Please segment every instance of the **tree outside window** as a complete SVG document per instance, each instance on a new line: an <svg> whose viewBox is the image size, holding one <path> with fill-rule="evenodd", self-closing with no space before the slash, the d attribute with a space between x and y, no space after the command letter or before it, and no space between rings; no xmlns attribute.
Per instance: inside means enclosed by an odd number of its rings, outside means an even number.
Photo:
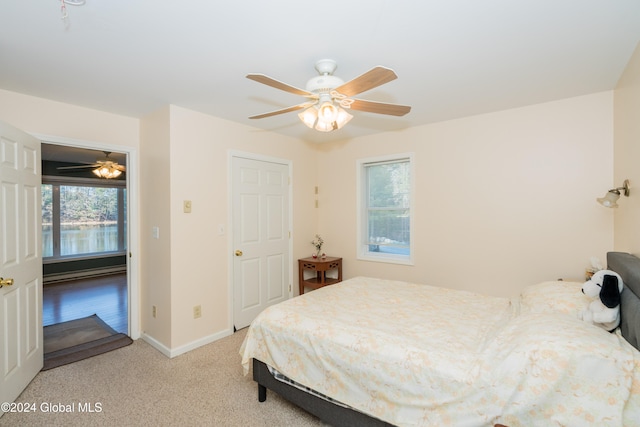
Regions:
<svg viewBox="0 0 640 427"><path fill-rule="evenodd" d="M58 257L81 256L101 253L126 251L124 236L125 230L126 211L124 204L126 189L116 187L81 185L65 185L55 184L42 184L42 213L43 257Z"/></svg>

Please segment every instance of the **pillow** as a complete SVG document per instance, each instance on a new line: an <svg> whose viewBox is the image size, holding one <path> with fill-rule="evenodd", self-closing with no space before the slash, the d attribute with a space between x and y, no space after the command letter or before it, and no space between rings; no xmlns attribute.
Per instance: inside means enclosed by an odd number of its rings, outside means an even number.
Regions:
<svg viewBox="0 0 640 427"><path fill-rule="evenodd" d="M557 312L568 314L576 318L580 312L587 308L592 300L581 292L583 283L559 281L551 281L529 286L523 290L520 296L520 310L524 313Z"/></svg>

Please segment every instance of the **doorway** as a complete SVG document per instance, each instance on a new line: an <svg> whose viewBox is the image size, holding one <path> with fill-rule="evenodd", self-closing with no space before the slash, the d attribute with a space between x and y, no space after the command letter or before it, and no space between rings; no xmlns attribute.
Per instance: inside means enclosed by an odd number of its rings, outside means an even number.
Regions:
<svg viewBox="0 0 640 427"><path fill-rule="evenodd" d="M133 212L137 211L137 202L130 196L136 173L132 167L135 151L128 147L103 146L99 144L42 137L43 183L43 194L47 189L57 191L58 210L52 209L52 214L60 219L65 213L59 210L61 196L67 198L64 205L68 207L77 199L94 197L100 199L100 207L92 206L86 210L91 214L83 215L78 212L69 212L64 226L46 228L44 218L46 212L43 205L43 264L44 279L43 318L44 325L91 315L98 311L105 313L103 320L117 331L125 333L135 339L139 337L136 261L133 255L137 242L136 236L137 224ZM100 179L92 174L93 166L105 160L112 161L124 167L125 171L119 179Z"/></svg>

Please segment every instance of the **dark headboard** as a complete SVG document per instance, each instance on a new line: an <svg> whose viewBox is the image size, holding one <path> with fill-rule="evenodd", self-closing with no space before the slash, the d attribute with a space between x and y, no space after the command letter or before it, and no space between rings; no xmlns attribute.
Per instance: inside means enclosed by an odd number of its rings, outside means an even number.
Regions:
<svg viewBox="0 0 640 427"><path fill-rule="evenodd" d="M618 252L609 252L607 255L607 268L616 272L622 277L625 287L621 295L621 322L620 326L622 334L627 341L635 347L640 350L640 258L628 253Z"/></svg>

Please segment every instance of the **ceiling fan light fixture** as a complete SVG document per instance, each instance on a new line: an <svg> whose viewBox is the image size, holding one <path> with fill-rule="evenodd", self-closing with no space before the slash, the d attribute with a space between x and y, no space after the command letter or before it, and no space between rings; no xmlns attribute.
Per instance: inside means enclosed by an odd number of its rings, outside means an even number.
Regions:
<svg viewBox="0 0 640 427"><path fill-rule="evenodd" d="M336 120L338 114L338 110L336 106L330 101L324 101L321 105L318 111L318 120L324 122L331 123Z"/></svg>
<svg viewBox="0 0 640 427"><path fill-rule="evenodd" d="M331 121L327 121L321 120L318 114L318 110L313 105L297 115L300 119L308 128L323 132L328 132L340 129L350 121L354 117L343 109L339 107L336 107L337 112L335 120Z"/></svg>
<svg viewBox="0 0 640 427"><path fill-rule="evenodd" d="M337 127L333 125L336 122L325 122L318 120L314 128L316 130L322 132L329 132L337 129Z"/></svg>
<svg viewBox="0 0 640 427"><path fill-rule="evenodd" d="M112 167L105 166L101 166L91 171L100 178L111 179L113 179L118 177L121 175L121 171L116 168Z"/></svg>
<svg viewBox="0 0 640 427"><path fill-rule="evenodd" d="M338 129L340 129L350 121L353 117L353 115L352 115L342 108L338 108L338 114L336 120L337 125Z"/></svg>
<svg viewBox="0 0 640 427"><path fill-rule="evenodd" d="M299 117L304 124L308 127L312 129L313 129L318 117L318 113L316 108L313 106L308 108L301 113L298 114Z"/></svg>
<svg viewBox="0 0 640 427"><path fill-rule="evenodd" d="M343 109L339 107L336 107L337 112L335 120L331 121L327 121L321 120L318 114L318 110L313 105L297 115L300 119L308 128L323 132L328 132L340 129L350 121L354 117Z"/></svg>

